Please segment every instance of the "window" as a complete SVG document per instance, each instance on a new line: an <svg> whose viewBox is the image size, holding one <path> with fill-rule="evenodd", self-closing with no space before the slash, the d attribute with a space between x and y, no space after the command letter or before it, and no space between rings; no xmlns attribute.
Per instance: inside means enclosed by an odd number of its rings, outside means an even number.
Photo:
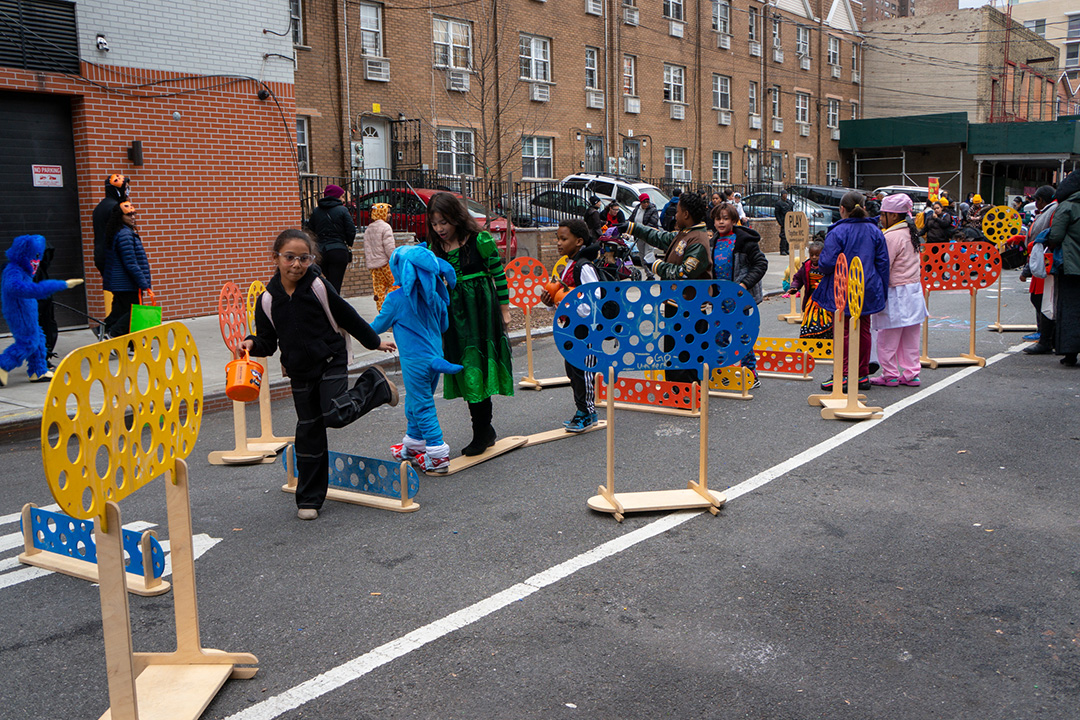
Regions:
<svg viewBox="0 0 1080 720"><path fill-rule="evenodd" d="M664 64L664 100L669 102L680 103L684 102L685 71L684 67Z"/></svg>
<svg viewBox="0 0 1080 720"><path fill-rule="evenodd" d="M542 81L550 81L551 77L550 70L550 41L546 38L521 34L519 44L519 56L520 76L521 80Z"/></svg>
<svg viewBox="0 0 1080 720"><path fill-rule="evenodd" d="M731 35L730 20L730 13L731 9L729 0L714 0L712 10L712 29L723 34Z"/></svg>
<svg viewBox="0 0 1080 720"><path fill-rule="evenodd" d="M311 173L309 129L309 118L302 116L297 116L296 127L297 157L297 164L298 172L302 174Z"/></svg>
<svg viewBox="0 0 1080 720"><path fill-rule="evenodd" d="M758 81L749 81L749 92L748 96L749 106L749 113L752 115L759 115L758 96Z"/></svg>
<svg viewBox="0 0 1080 720"><path fill-rule="evenodd" d="M669 19L681 21L684 19L683 12L683 4L682 0L663 0L663 16Z"/></svg>
<svg viewBox="0 0 1080 720"><path fill-rule="evenodd" d="M473 134L471 130L448 129L437 129L437 166L439 174L473 176Z"/></svg>
<svg viewBox="0 0 1080 720"><path fill-rule="evenodd" d="M841 64L840 58L841 44L840 39L833 37L829 37L827 56L829 65L838 66Z"/></svg>
<svg viewBox="0 0 1080 720"><path fill-rule="evenodd" d="M810 50L810 28L802 26L796 26L796 54L800 56L809 57L811 53Z"/></svg>
<svg viewBox="0 0 1080 720"><path fill-rule="evenodd" d="M749 35L748 36L749 41L753 42L760 41L759 28L759 13L756 7L750 6L748 10Z"/></svg>
<svg viewBox="0 0 1080 720"><path fill-rule="evenodd" d="M381 6L368 3L360 3L361 50L362 54L379 57L383 57L382 31L381 24Z"/></svg>
<svg viewBox="0 0 1080 720"><path fill-rule="evenodd" d="M665 147L664 155L665 159L665 178L675 178L677 174L680 175L685 168L685 148L675 147Z"/></svg>
<svg viewBox="0 0 1080 720"><path fill-rule="evenodd" d="M433 21L434 59L435 66L467 70L471 69L471 25L467 22L436 18Z"/></svg>
<svg viewBox="0 0 1080 720"><path fill-rule="evenodd" d="M852 101L851 104L851 119L855 120L859 119L859 103Z"/></svg>
<svg viewBox="0 0 1080 720"><path fill-rule="evenodd" d="M827 127L832 128L838 128L840 108L840 101L834 98L829 98L827 104Z"/></svg>
<svg viewBox="0 0 1080 720"><path fill-rule="evenodd" d="M852 71L858 71L859 66L858 61L858 44L854 42L852 44L851 63L851 67Z"/></svg>
<svg viewBox="0 0 1080 720"><path fill-rule="evenodd" d="M731 80L729 77L713 74L713 109L731 110L731 99L730 92Z"/></svg>
<svg viewBox="0 0 1080 720"><path fill-rule="evenodd" d="M773 47L778 48L782 46L782 41L781 20L778 18L772 18L772 41Z"/></svg>
<svg viewBox="0 0 1080 720"><path fill-rule="evenodd" d="M839 177L838 162L830 160L826 162L826 182L830 185L839 185Z"/></svg>
<svg viewBox="0 0 1080 720"><path fill-rule="evenodd" d="M770 89L772 118L781 118L780 90L779 86L774 86Z"/></svg>
<svg viewBox="0 0 1080 720"><path fill-rule="evenodd" d="M796 166L795 171L795 180L796 184L809 184L809 158L805 157L796 157L795 162Z"/></svg>
<svg viewBox="0 0 1080 720"><path fill-rule="evenodd" d="M624 55L623 60L623 90L625 95L636 96L636 58L631 55Z"/></svg>
<svg viewBox="0 0 1080 720"><path fill-rule="evenodd" d="M1025 28L1032 30L1036 34L1045 38L1045 19L1038 19L1034 20L1026 20L1024 23Z"/></svg>
<svg viewBox="0 0 1080 720"><path fill-rule="evenodd" d="M544 137L524 136L522 142L522 176L528 178L552 178L553 138Z"/></svg>
<svg viewBox="0 0 1080 720"><path fill-rule="evenodd" d="M1080 43L1073 43L1065 46L1065 67L1076 67L1080 62Z"/></svg>
<svg viewBox="0 0 1080 720"><path fill-rule="evenodd" d="M1080 38L1080 15L1075 15L1069 18L1067 33L1067 39L1070 40Z"/></svg>
<svg viewBox="0 0 1080 720"><path fill-rule="evenodd" d="M731 183L731 152L713 151L713 183Z"/></svg>
<svg viewBox="0 0 1080 720"><path fill-rule="evenodd" d="M810 97L807 93L797 92L795 97L796 101L796 122L806 124L810 123L809 111L810 101Z"/></svg>
<svg viewBox="0 0 1080 720"><path fill-rule="evenodd" d="M598 72L598 58L599 52L598 48L586 47L585 52L585 88L594 90L599 89Z"/></svg>
<svg viewBox="0 0 1080 720"><path fill-rule="evenodd" d="M303 45L304 36L303 32L302 11L302 4L301 0L289 0L292 37L294 45Z"/></svg>

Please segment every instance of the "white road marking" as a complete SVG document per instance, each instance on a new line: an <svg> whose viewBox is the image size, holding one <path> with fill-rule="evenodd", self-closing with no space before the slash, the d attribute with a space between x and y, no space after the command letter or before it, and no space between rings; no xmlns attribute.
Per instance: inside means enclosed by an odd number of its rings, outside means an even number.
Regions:
<svg viewBox="0 0 1080 720"><path fill-rule="evenodd" d="M220 542L223 538L214 538L204 533L192 535L193 559L197 560L200 556ZM167 553L165 559L165 565L162 577L168 577L172 572L172 568L170 546L170 540L161 540L160 543L164 551Z"/></svg>
<svg viewBox="0 0 1080 720"><path fill-rule="evenodd" d="M13 513L6 515L0 516L0 525L13 523L19 521L21 517L21 511L19 512ZM52 512L59 512L60 510L59 505L55 504L51 504L43 507L41 509Z"/></svg>
<svg viewBox="0 0 1080 720"><path fill-rule="evenodd" d="M392 661L479 620L560 580L646 540L666 532L701 515L700 511L689 512L683 511L667 515L621 537L611 540L465 608L419 628L298 685L229 716L226 720L272 720L355 680ZM846 429L834 437L727 490L728 500L741 496L822 455L869 430L906 408L977 372L979 366L970 366L888 407L881 419L863 422ZM986 367L1016 352L1030 343L1021 343L987 360Z"/></svg>

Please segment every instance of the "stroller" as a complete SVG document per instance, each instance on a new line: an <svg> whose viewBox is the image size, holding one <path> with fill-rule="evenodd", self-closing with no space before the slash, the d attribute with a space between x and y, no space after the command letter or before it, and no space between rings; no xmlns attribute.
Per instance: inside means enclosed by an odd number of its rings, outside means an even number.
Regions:
<svg viewBox="0 0 1080 720"><path fill-rule="evenodd" d="M602 233L598 240L599 248L598 255L594 263L597 269L615 280L628 280L639 281L644 279L644 274L641 268L634 264L632 256L632 249L619 234L616 227L610 227Z"/></svg>

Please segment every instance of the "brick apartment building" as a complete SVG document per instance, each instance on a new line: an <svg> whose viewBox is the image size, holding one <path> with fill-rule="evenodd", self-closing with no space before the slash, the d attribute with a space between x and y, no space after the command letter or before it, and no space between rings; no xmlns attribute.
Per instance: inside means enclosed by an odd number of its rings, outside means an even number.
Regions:
<svg viewBox="0 0 1080 720"><path fill-rule="evenodd" d="M291 0L295 21L298 142L302 171L323 176L392 176L414 168L460 175L521 179L557 179L578 171L610 172L703 185L740 186L749 182L820 183L848 181L838 150L839 120L860 116L862 60L857 20L847 0L559 0L488 0L437 7L389 5L365 1Z"/></svg>
<svg viewBox="0 0 1080 720"><path fill-rule="evenodd" d="M118 171L130 176L140 232L150 260L154 289L168 319L216 312L218 292L226 280L244 284L270 275L269 243L279 230L299 222L294 146L293 54L288 0L239 0L227 4L170 2L166 0L5 0L0 17L0 199L3 244L22 233L43 233L56 248L52 277L86 277L86 288L57 295L57 300L101 318L104 307L100 277L93 264L92 210L102 196L106 175ZM60 326L86 324L82 314L58 310Z"/></svg>

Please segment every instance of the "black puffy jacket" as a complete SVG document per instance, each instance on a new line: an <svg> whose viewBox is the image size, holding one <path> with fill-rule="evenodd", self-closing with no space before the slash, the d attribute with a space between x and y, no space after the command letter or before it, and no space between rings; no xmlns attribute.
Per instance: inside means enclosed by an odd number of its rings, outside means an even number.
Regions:
<svg viewBox="0 0 1080 720"><path fill-rule="evenodd" d="M323 197L307 222L308 226L317 236L320 252L324 254L329 250L350 248L354 244L356 233L356 227L351 214L339 198L329 198Z"/></svg>

